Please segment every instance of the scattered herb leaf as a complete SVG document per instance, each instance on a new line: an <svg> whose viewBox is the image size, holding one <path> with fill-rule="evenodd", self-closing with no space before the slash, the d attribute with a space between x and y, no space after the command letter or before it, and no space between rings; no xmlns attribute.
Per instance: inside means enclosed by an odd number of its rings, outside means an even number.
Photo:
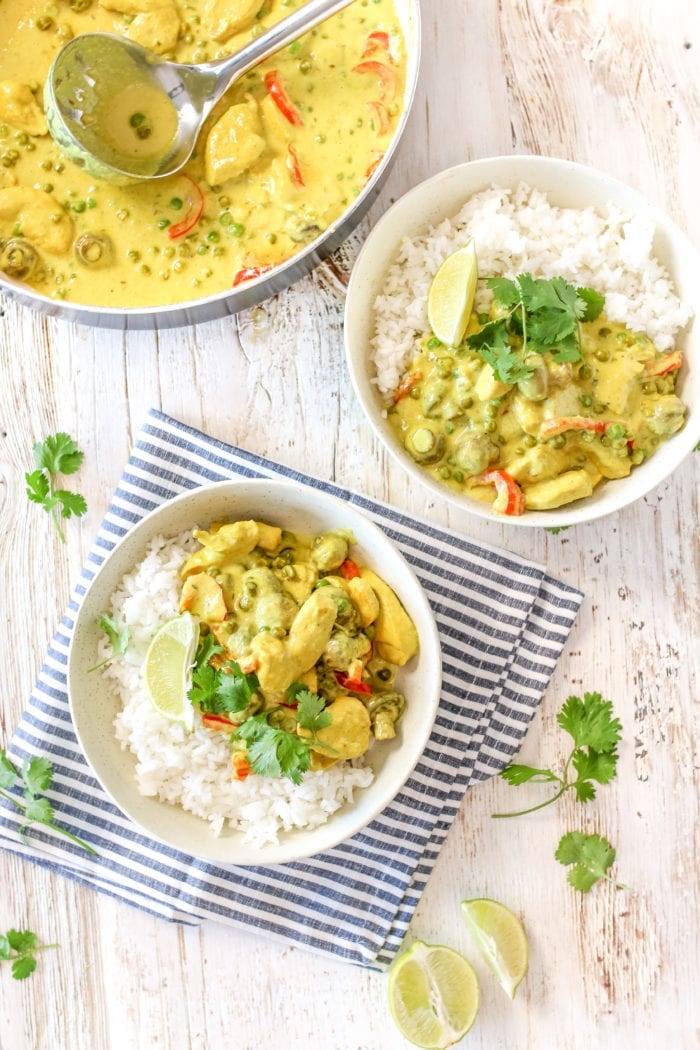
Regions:
<svg viewBox="0 0 700 1050"><path fill-rule="evenodd" d="M467 342L492 368L497 379L505 383L516 383L532 374L533 370L525 361L531 352L550 353L556 362L578 361L582 357L580 345L580 325L582 321L593 321L601 314L605 298L591 288L575 288L563 278L535 279L527 272L512 279L492 277L485 282L493 293L495 301L507 311L506 316L490 321L477 332L468 337Z"/></svg>
<svg viewBox="0 0 700 1050"><path fill-rule="evenodd" d="M259 686L259 682L256 674L244 674L239 664L234 661L228 661L217 670L208 663L200 663L198 654L192 678L193 683L188 693L189 700L203 713L226 715L238 713L246 709ZM204 646L203 655L213 655L217 651L222 651L220 646Z"/></svg>
<svg viewBox="0 0 700 1050"><path fill-rule="evenodd" d="M24 840L26 829L33 824L42 824L74 842L91 854L96 855L96 850L69 831L54 822L54 811L48 799L38 796L50 787L53 775L52 765L48 759L39 757L24 760L21 769L17 769L7 755L5 749L0 749L0 795L25 814L26 821L19 830L20 835ZM19 785L23 787L23 801L8 790Z"/></svg>
<svg viewBox="0 0 700 1050"><path fill-rule="evenodd" d="M102 614L98 622L99 627L106 633L108 640L112 648L112 653L92 667L88 669L88 674L104 666L117 656L122 655L127 651L130 637L130 630L127 624L122 630L117 623L106 614Z"/></svg>
<svg viewBox="0 0 700 1050"><path fill-rule="evenodd" d="M596 834L589 834L579 831L573 831L562 836L555 852L555 859L565 866L573 865L567 874L567 880L576 890L586 893L602 878L623 889L634 892L630 887L612 878L606 873L615 859L616 851L606 839Z"/></svg>
<svg viewBox="0 0 700 1050"><path fill-rule="evenodd" d="M615 777L618 758L616 747L621 735L621 723L612 715L612 703L602 699L601 694L586 692L583 699L572 695L566 700L557 716L557 723L573 738L574 746L567 759L561 777L548 769L541 769L519 764L511 764L501 771L500 776L514 786L529 782L556 782L559 786L558 792L543 802L518 812L493 814L497 818L521 815L538 810L554 802L572 788L579 801L586 802L595 798L596 792L595 783L606 784Z"/></svg>
<svg viewBox="0 0 700 1050"><path fill-rule="evenodd" d="M59 519L73 516L80 517L87 512L87 503L82 495L63 489L54 488L57 475L71 475L79 469L84 456L70 436L62 431L46 438L43 442L35 443L33 448L36 470L25 474L26 493L29 500L42 506L50 514L62 542L66 542Z"/></svg>
<svg viewBox="0 0 700 1050"><path fill-rule="evenodd" d="M37 936L32 931L19 931L11 929L4 934L0 934L0 961L12 961L12 978L19 980L26 979L36 968L36 953L42 951L59 947L59 944L39 945Z"/></svg>

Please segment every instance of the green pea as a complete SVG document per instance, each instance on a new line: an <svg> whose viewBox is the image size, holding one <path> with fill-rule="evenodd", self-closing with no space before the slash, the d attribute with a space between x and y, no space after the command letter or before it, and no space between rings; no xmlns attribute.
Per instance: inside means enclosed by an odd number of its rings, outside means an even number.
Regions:
<svg viewBox="0 0 700 1050"><path fill-rule="evenodd" d="M207 241L212 242L217 242L220 240L220 236L219 232L215 230L210 230L206 235Z"/></svg>
<svg viewBox="0 0 700 1050"><path fill-rule="evenodd" d="M157 229L164 229L171 225L171 221L166 218L158 220L157 225Z"/></svg>
<svg viewBox="0 0 700 1050"><path fill-rule="evenodd" d="M440 348L442 345L441 341L435 337L430 337L428 340L426 345L428 350L434 350Z"/></svg>
<svg viewBox="0 0 700 1050"><path fill-rule="evenodd" d="M170 200L169 205L173 210L180 210L183 208L184 204L183 200L178 197L174 197Z"/></svg>

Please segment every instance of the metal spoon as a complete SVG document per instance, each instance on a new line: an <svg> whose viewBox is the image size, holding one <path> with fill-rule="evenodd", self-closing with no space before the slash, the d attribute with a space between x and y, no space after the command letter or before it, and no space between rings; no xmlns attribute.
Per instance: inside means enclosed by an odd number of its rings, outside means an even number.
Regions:
<svg viewBox="0 0 700 1050"><path fill-rule="evenodd" d="M196 65L167 62L146 48L123 37L107 33L80 34L61 49L52 63L44 88L44 106L51 135L69 159L95 177L123 184L169 176L181 169L191 155L202 124L218 100L237 78L319 23L347 6L353 0L311 0L228 58ZM161 134L140 138L126 113L123 122L130 141L127 147L107 131L121 95L128 92L158 114L157 129ZM140 112L130 118L144 119Z"/></svg>

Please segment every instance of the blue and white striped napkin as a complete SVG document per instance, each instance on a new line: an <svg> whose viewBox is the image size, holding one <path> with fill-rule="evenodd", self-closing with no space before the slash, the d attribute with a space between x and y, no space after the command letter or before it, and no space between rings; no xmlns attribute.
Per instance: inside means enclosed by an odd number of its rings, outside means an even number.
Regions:
<svg viewBox="0 0 700 1050"><path fill-rule="evenodd" d="M96 858L41 826L33 826L26 841L19 836L20 814L5 801L0 808L0 845L49 869L171 920L194 923L209 919L265 933L325 955L380 969L388 965L397 951L467 787L496 773L519 748L568 636L583 595L548 576L543 567L499 549L481 545L357 494L295 472L213 439L153 410L140 434L8 752L15 762L41 754L52 761L55 776L49 796L59 823L98 850ZM444 679L437 720L422 758L401 793L365 830L333 849L302 862L249 868L221 866L186 856L144 836L113 805L94 778L73 733L66 688L67 653L75 618L87 584L117 541L148 512L171 497L204 483L238 477L281 477L326 490L351 503L380 525L415 569L435 613L442 643Z"/></svg>

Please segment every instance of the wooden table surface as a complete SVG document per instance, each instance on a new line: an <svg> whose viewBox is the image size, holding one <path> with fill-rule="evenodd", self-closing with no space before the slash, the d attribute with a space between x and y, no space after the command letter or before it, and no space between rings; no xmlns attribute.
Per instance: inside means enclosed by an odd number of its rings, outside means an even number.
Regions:
<svg viewBox="0 0 700 1050"><path fill-rule="evenodd" d="M45 318L6 300L1 320L0 505L1 631L0 744L7 744L141 422L152 405L229 442L351 487L546 563L551 574L583 590L587 599L521 754L527 761L562 763L566 741L554 718L567 695L595 689L613 701L624 728L618 777L586 808L568 799L531 817L496 823L490 814L514 805L513 789L498 779L468 792L412 923L409 935L458 947L476 962L482 985L482 1009L465 1047L518 1050L695 1047L700 1039L698 920L698 548L696 531L700 453L690 455L670 480L623 513L558 534L515 529L455 511L411 482L377 445L351 390L342 350L342 288L335 274L347 269L370 223L366 222L334 261L256 311L197 327L154 333L98 331ZM394 169L372 215L423 178L463 160L516 152L550 154L593 165L631 184L671 215L700 246L700 5L691 0L443 0L423 3L423 66L415 106ZM131 1048L273 1050L283 1046L319 1050L392 1050L406 1045L392 1026L387 1009L385 977L214 924L181 929L4 854L0 854L0 929L29 928L61 948L42 956L37 973L20 983L0 964L0 1047L4 1050L97 1050ZM511 1004L478 959L459 917L459 899L483 894L503 900L524 918L532 949L529 975ZM32 466L31 443L61 428L74 436L86 455L78 480L90 507L85 519L66 523L67 545L60 544L46 517L25 499L23 473ZM632 896L603 884L584 897L570 888L552 854L562 832L576 828L599 831L617 846L616 871L638 891Z"/></svg>

